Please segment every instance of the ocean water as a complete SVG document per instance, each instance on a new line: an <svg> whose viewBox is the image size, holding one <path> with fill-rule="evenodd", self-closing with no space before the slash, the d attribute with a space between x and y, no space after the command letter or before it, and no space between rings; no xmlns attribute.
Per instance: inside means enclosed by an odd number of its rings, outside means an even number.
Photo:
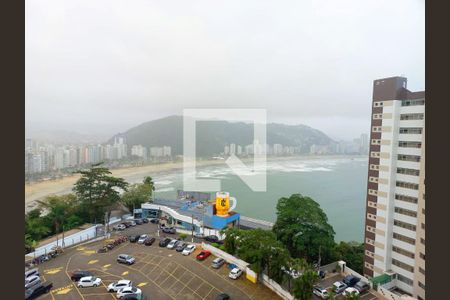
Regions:
<svg viewBox="0 0 450 300"><path fill-rule="evenodd" d="M267 161L267 192L254 192L226 166L209 166L197 168L197 177L220 179L223 191L228 191L230 195L236 197L238 202L235 210L248 217L257 218L273 222L276 218L276 205L279 198L289 196L295 193L299 193L310 197L318 202L327 215L330 223L336 232L335 241L363 241L366 185L367 181L367 167L368 159L364 157L320 158L299 158L288 160ZM175 198L177 189L182 189L182 176L181 171L174 171L169 173L148 174L154 178L156 190L155 195L162 198Z"/></svg>

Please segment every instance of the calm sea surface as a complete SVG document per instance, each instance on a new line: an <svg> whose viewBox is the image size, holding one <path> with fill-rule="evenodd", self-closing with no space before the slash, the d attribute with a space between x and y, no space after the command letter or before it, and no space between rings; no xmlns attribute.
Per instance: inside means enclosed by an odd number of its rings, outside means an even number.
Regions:
<svg viewBox="0 0 450 300"><path fill-rule="evenodd" d="M254 192L225 166L210 166L197 168L197 177L221 179L222 190L227 191L238 200L236 211L246 216L275 222L276 216L276 204L279 197L288 196L294 193L299 193L309 196L318 202L327 215L330 223L336 232L336 241L345 240L363 241L366 185L367 181L367 165L368 159L364 157L354 157L330 158L325 157L321 158L306 158L286 160L267 161L267 192ZM167 173L151 174L156 184L156 197L166 198L175 198L177 189L182 189L182 176L181 171ZM141 177L135 181L142 181Z"/></svg>

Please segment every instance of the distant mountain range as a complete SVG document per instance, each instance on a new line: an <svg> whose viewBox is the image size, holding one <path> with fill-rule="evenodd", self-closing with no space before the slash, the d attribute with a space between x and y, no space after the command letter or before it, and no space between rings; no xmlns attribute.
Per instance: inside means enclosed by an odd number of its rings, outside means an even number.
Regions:
<svg viewBox="0 0 450 300"><path fill-rule="evenodd" d="M232 143L243 146L252 144L253 140L253 125L248 123L239 122L213 121L206 120L197 122L196 133L197 156L204 157L208 157L219 154L224 151L224 146ZM183 116L170 116L164 118L146 122L114 136L107 143L113 144L115 136L120 136L124 137L128 145L142 145L146 147L152 147L168 145L172 147L172 155L177 155L182 154L183 146ZM267 143L272 145L275 144L281 144L284 146L295 146L300 147L302 153L309 153L311 145L328 145L334 142L323 132L305 125L290 125L271 123L267 125Z"/></svg>

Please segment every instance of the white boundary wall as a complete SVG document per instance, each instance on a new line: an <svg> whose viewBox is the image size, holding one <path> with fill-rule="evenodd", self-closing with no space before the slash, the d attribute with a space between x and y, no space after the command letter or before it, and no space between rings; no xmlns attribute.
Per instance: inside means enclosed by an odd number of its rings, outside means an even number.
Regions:
<svg viewBox="0 0 450 300"><path fill-rule="evenodd" d="M216 256L224 259L227 263L231 263L236 265L242 270L246 270L247 266L249 266L249 263L237 258L230 254L226 253L226 252L219 249L203 242L202 243L202 248L206 250L209 250L212 254Z"/></svg>
<svg viewBox="0 0 450 300"><path fill-rule="evenodd" d="M287 300L294 300L294 297L287 291L281 287L278 283L271 279L265 274L262 275L263 284L269 288L282 298L282 299Z"/></svg>
<svg viewBox="0 0 450 300"><path fill-rule="evenodd" d="M92 239L96 237L96 230L97 226L102 226L100 225L95 225L76 233L69 236L64 236L64 247L68 247ZM54 246L55 248L57 244L56 240L52 242L47 244L43 246L36 248L34 252L29 253L24 256L26 257L37 257L41 255L45 255L51 251ZM62 236L63 235L59 234L58 244L58 246L63 246Z"/></svg>

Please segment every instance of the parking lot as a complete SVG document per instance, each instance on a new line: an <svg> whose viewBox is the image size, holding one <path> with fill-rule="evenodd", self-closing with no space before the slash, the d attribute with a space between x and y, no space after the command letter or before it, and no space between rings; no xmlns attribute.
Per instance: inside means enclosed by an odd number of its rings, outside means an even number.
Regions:
<svg viewBox="0 0 450 300"><path fill-rule="evenodd" d="M183 256L179 252L158 246L159 239L156 234L157 226L149 223L130 228L120 233L125 235L134 234L149 234L158 238L152 246L126 242L105 253L97 253L98 249L107 242L101 241L70 249L58 257L40 265L39 269L43 280L53 282L53 290L48 294L40 297L39 299L116 299L115 293L109 293L106 289L107 285L121 279L128 279L133 281L133 285L141 289L144 295L151 299L214 299L219 293L228 293L232 299L280 299L277 295L261 284L253 284L245 278L245 274L236 280L228 278L229 269L226 264L219 269L211 269L211 262L215 257L211 256L203 261L196 261L195 256L201 251L199 246L195 252L188 256ZM75 270L88 270L102 279L102 285L98 287L78 288L70 279L70 273ZM116 263L116 259L118 254L130 254L136 258L136 263L130 266Z"/></svg>
<svg viewBox="0 0 450 300"><path fill-rule="evenodd" d="M330 274L330 276L328 276L319 282L318 285L322 287L327 289L331 288L334 282L343 280L344 276L340 274ZM360 295L360 299L363 300L374 300L379 299L373 291L369 291ZM313 299L315 300L319 300L322 299L315 295L313 295ZM338 299L344 299L343 295L338 295Z"/></svg>

